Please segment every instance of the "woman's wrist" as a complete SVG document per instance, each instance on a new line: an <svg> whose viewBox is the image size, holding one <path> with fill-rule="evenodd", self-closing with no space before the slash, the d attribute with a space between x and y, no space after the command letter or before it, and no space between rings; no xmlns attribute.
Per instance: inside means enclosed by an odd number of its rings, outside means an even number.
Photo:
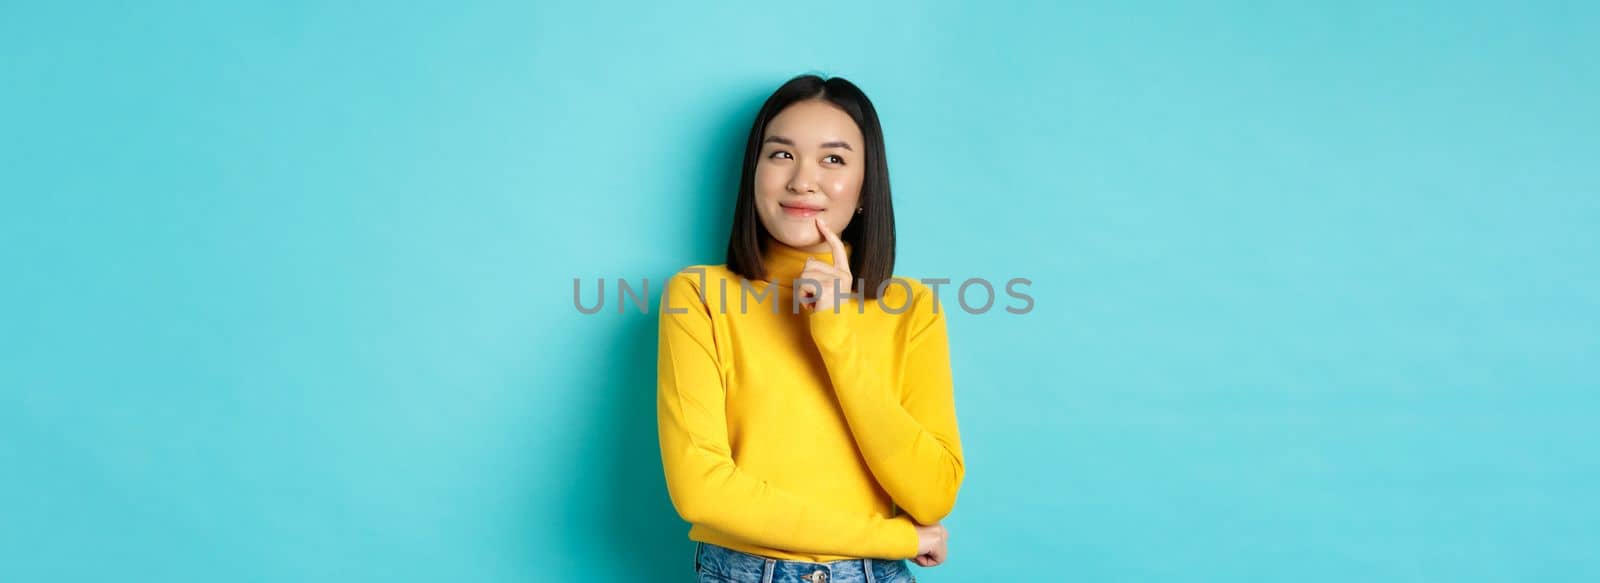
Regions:
<svg viewBox="0 0 1600 583"><path fill-rule="evenodd" d="M813 310L806 315L810 332L814 342L820 347L826 349L845 349L850 345L855 325L853 321L860 316L855 312L856 306L853 300L838 304L839 311L835 313L832 309L820 310Z"/></svg>
<svg viewBox="0 0 1600 583"><path fill-rule="evenodd" d="M889 519L897 537L902 543L897 547L898 551L895 556L886 558L895 559L910 559L920 554L922 538L919 526L907 515L900 515Z"/></svg>

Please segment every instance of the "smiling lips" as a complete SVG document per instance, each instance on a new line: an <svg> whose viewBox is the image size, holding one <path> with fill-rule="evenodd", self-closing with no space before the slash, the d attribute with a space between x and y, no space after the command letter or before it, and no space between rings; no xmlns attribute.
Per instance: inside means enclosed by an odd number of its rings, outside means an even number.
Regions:
<svg viewBox="0 0 1600 583"><path fill-rule="evenodd" d="M803 218L815 216L823 210L821 206L797 202L781 202L780 206L785 214L790 216Z"/></svg>

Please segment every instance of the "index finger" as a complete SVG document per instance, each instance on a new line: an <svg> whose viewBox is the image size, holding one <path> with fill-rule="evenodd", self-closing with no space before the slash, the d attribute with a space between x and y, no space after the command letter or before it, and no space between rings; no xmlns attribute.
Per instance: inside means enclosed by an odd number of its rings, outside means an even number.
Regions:
<svg viewBox="0 0 1600 583"><path fill-rule="evenodd" d="M819 229L830 248L832 255L834 266L843 273L849 273L849 262L842 242L826 225L823 219L819 216L815 221Z"/></svg>

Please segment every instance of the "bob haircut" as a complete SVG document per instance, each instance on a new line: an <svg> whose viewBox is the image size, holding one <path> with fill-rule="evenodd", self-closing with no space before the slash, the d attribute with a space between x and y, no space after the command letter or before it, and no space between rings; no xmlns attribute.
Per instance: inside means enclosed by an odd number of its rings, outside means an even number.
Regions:
<svg viewBox="0 0 1600 583"><path fill-rule="evenodd" d="M881 290L892 276L895 258L895 224L883 136L878 116L872 104L858 87L842 77L822 78L815 75L801 75L788 80L766 100L756 117L748 137L725 263L731 271L751 280L765 279L767 274L762 260L770 235L758 216L755 203L754 182L765 132L769 122L787 107L799 101L821 99L842 109L856 123L863 137L864 175L858 203L862 209L839 236L851 245L849 261L852 277L865 282L858 291L866 299L877 299Z"/></svg>

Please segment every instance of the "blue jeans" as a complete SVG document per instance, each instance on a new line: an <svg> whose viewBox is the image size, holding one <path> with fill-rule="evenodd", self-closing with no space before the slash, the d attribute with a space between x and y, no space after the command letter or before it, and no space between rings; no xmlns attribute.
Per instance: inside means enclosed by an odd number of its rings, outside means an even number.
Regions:
<svg viewBox="0 0 1600 583"><path fill-rule="evenodd" d="M698 583L915 583L916 579L908 568L906 560L852 559L818 563L770 558L746 553L718 545L697 541L695 563Z"/></svg>

